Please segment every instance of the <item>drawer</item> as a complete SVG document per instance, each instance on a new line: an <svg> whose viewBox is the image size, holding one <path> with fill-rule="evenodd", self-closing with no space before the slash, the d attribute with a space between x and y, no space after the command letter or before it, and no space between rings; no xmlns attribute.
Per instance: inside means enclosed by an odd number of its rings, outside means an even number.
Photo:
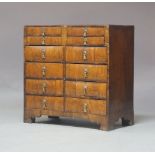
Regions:
<svg viewBox="0 0 155 155"><path fill-rule="evenodd" d="M98 27L88 27L90 26L86 27L85 26L81 27L76 27L72 26L74 27L68 27L67 30L67 36L85 36L83 37L90 36L104 36L105 34L105 27L104 26Z"/></svg>
<svg viewBox="0 0 155 155"><path fill-rule="evenodd" d="M58 96L62 96L63 94L63 80L35 80L27 79L25 84L25 88L26 94L41 95L47 95Z"/></svg>
<svg viewBox="0 0 155 155"><path fill-rule="evenodd" d="M62 79L63 77L63 64L55 63L25 63L25 74L26 78L42 78L51 79L49 78L53 79L51 78L55 79L57 78Z"/></svg>
<svg viewBox="0 0 155 155"><path fill-rule="evenodd" d="M75 47L69 46L67 47L66 48L66 62L71 63L91 63L100 64L104 63L102 64L107 64L108 60L107 48L105 47Z"/></svg>
<svg viewBox="0 0 155 155"><path fill-rule="evenodd" d="M36 46L26 46L25 49L24 53L25 57L25 61L40 62L62 62L63 60L63 47L59 46L45 46L47 47L43 46L45 47L39 46L40 47Z"/></svg>
<svg viewBox="0 0 155 155"><path fill-rule="evenodd" d="M36 37L32 36L34 37L30 36L32 37L28 36L30 37L25 37L24 39L25 45L62 45L62 37Z"/></svg>
<svg viewBox="0 0 155 155"><path fill-rule="evenodd" d="M29 27L25 27L25 36L61 36L62 32L62 28L57 26L44 27L30 26L31 27L27 26Z"/></svg>
<svg viewBox="0 0 155 155"><path fill-rule="evenodd" d="M25 108L28 110L37 109L43 110L47 110L60 111L62 112L64 108L64 106L63 101L64 101L63 97L54 97L40 96L36 96L26 95L26 103L25 107L26 106Z"/></svg>
<svg viewBox="0 0 155 155"><path fill-rule="evenodd" d="M98 100L86 99L70 98L67 97L66 100L65 107L65 111L67 112L78 113L82 113L100 115L106 115L106 101L104 100Z"/></svg>
<svg viewBox="0 0 155 155"><path fill-rule="evenodd" d="M89 98L106 99L107 93L107 84L105 83L101 83L85 82L70 81L66 81L65 86L65 95L71 97Z"/></svg>
<svg viewBox="0 0 155 155"><path fill-rule="evenodd" d="M107 65L93 65L77 64L66 64L66 79L73 80L91 81L107 82Z"/></svg>
<svg viewBox="0 0 155 155"><path fill-rule="evenodd" d="M85 46L104 46L105 41L104 37L85 37L87 38L83 37L67 37L66 45L70 45Z"/></svg>

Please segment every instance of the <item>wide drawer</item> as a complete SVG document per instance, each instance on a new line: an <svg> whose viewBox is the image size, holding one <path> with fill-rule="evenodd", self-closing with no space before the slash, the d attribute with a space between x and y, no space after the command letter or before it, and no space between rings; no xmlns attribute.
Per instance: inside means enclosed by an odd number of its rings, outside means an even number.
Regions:
<svg viewBox="0 0 155 155"><path fill-rule="evenodd" d="M26 94L41 95L45 95L58 96L62 96L63 94L63 80L33 80L27 79L25 82L25 90Z"/></svg>
<svg viewBox="0 0 155 155"><path fill-rule="evenodd" d="M103 63L107 64L108 60L107 52L107 48L105 47L77 47L67 46L66 49L66 62L69 63L92 63L101 64Z"/></svg>
<svg viewBox="0 0 155 155"><path fill-rule="evenodd" d="M53 63L25 63L25 77L28 78L42 78L51 79L49 78L53 79L52 78L56 79L57 78L62 79L63 77L63 64Z"/></svg>
<svg viewBox="0 0 155 155"><path fill-rule="evenodd" d="M66 81L65 86L65 95L71 97L89 98L106 99L107 93L107 84L105 83L100 83L88 82L84 82L70 81Z"/></svg>
<svg viewBox="0 0 155 155"><path fill-rule="evenodd" d="M104 46L105 42L105 41L104 37L67 37L66 45L70 45L85 46Z"/></svg>
<svg viewBox="0 0 155 155"><path fill-rule="evenodd" d="M87 26L89 27L85 26L78 27L72 26L74 27L67 27L67 36L85 36L83 37L88 36L104 36L105 34L105 28L104 26L100 27L93 27Z"/></svg>
<svg viewBox="0 0 155 155"><path fill-rule="evenodd" d="M79 113L85 113L99 115L106 115L106 101L104 100L98 100L86 99L70 98L67 97L66 100L65 106L65 110L66 112Z"/></svg>
<svg viewBox="0 0 155 155"><path fill-rule="evenodd" d="M62 45L63 41L63 38L61 37L36 37L32 36L34 37L30 36L32 37L28 36L30 37L25 37L24 40L24 44L27 45L43 45L41 46L48 45Z"/></svg>
<svg viewBox="0 0 155 155"><path fill-rule="evenodd" d="M45 46L47 47L43 46L45 47L39 46L26 46L25 49L24 53L25 57L25 61L40 62L62 62L63 60L63 47L59 46Z"/></svg>
<svg viewBox="0 0 155 155"><path fill-rule="evenodd" d="M36 96L26 95L26 102L25 107L27 110L38 109L43 110L47 110L60 111L62 112L64 108L64 104L63 101L64 101L63 97L54 97L40 96Z"/></svg>
<svg viewBox="0 0 155 155"><path fill-rule="evenodd" d="M91 81L107 82L107 65L93 65L77 64L66 64L66 79L73 80Z"/></svg>
<svg viewBox="0 0 155 155"><path fill-rule="evenodd" d="M62 32L62 28L58 26L52 26L46 27L32 26L27 26L29 27L25 27L25 36L61 36Z"/></svg>

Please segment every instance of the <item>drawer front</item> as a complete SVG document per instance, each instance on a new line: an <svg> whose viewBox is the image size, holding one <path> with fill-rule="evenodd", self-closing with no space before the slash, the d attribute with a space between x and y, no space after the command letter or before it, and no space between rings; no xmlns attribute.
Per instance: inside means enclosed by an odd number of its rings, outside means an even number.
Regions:
<svg viewBox="0 0 155 155"><path fill-rule="evenodd" d="M26 94L39 95L47 95L58 96L62 96L63 94L63 80L33 80L27 79L26 81L25 88Z"/></svg>
<svg viewBox="0 0 155 155"><path fill-rule="evenodd" d="M105 47L73 47L69 46L67 47L66 48L66 62L69 63L94 63L98 64L103 63L107 64L108 60L107 52L107 48Z"/></svg>
<svg viewBox="0 0 155 155"><path fill-rule="evenodd" d="M60 27L35 27L37 26L33 27L34 26L30 27L25 27L25 35L28 36L61 36L62 32L62 28Z"/></svg>
<svg viewBox="0 0 155 155"><path fill-rule="evenodd" d="M54 97L40 96L36 96L26 95L26 109L29 110L35 109L46 110L60 111L62 112L64 108L63 99L63 97Z"/></svg>
<svg viewBox="0 0 155 155"><path fill-rule="evenodd" d="M65 111L67 112L78 113L82 113L100 115L106 115L106 101L104 100L98 100L86 99L70 98L67 97L66 100L65 107Z"/></svg>
<svg viewBox="0 0 155 155"><path fill-rule="evenodd" d="M44 47L38 46L26 46L25 49L24 53L25 57L25 61L40 62L62 62L63 60L63 47L57 46L48 46Z"/></svg>
<svg viewBox="0 0 155 155"><path fill-rule="evenodd" d="M106 94L107 88L107 84L105 83L101 83L85 82L80 82L70 81L66 81L65 86L65 92L66 96L72 97L89 98L106 99L107 93Z"/></svg>
<svg viewBox="0 0 155 155"><path fill-rule="evenodd" d="M25 37L24 41L25 43L25 45L62 45L62 37Z"/></svg>
<svg viewBox="0 0 155 155"><path fill-rule="evenodd" d="M66 64L66 79L73 80L91 81L107 82L107 65L92 65L76 64Z"/></svg>
<svg viewBox="0 0 155 155"><path fill-rule="evenodd" d="M67 36L85 36L83 37L90 36L104 36L105 34L105 27L104 26L102 27L68 27L67 30Z"/></svg>
<svg viewBox="0 0 155 155"><path fill-rule="evenodd" d="M87 38L81 37L67 37L66 45L71 45L86 46L104 46L105 41L104 38L105 37L85 37Z"/></svg>
<svg viewBox="0 0 155 155"><path fill-rule="evenodd" d="M25 74L26 78L44 78L48 79L52 78L56 79L57 78L62 79L63 77L63 64L53 63L26 63L25 68Z"/></svg>
<svg viewBox="0 0 155 155"><path fill-rule="evenodd" d="M81 37L67 37L66 40L66 45L70 45L85 46L104 46L104 37L89 37L85 38ZM62 37L32 37L28 36L30 37L25 37L24 40L24 44L27 45L61 45L65 44L64 42L64 38Z"/></svg>

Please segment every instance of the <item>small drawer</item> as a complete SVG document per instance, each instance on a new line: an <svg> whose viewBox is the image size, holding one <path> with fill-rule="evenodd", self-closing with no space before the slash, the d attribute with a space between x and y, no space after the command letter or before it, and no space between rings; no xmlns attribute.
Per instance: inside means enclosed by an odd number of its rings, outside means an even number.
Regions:
<svg viewBox="0 0 155 155"><path fill-rule="evenodd" d="M89 27L85 26L81 27L76 27L72 26L74 27L67 27L67 36L84 36L82 37L91 36L104 36L105 34L105 28L104 26L100 27L93 27L87 26Z"/></svg>
<svg viewBox="0 0 155 155"><path fill-rule="evenodd" d="M70 81L66 81L65 86L65 92L66 96L72 97L89 98L102 99L106 99L107 95L107 84L105 83L101 83L85 82Z"/></svg>
<svg viewBox="0 0 155 155"><path fill-rule="evenodd" d="M105 41L104 37L68 37L66 43L66 45L70 45L85 46L104 46L105 42Z"/></svg>
<svg viewBox="0 0 155 155"><path fill-rule="evenodd" d="M107 65L93 65L77 64L66 64L66 79L73 80L91 81L107 82Z"/></svg>
<svg viewBox="0 0 155 155"><path fill-rule="evenodd" d="M27 79L25 84L25 88L26 94L37 95L45 95L58 96L62 96L63 94L63 81L61 80L35 80Z"/></svg>
<svg viewBox="0 0 155 155"><path fill-rule="evenodd" d="M26 46L25 49L24 53L25 57L25 61L32 62L62 62L63 60L63 47L57 46L45 46L47 47L43 46L45 47L41 46Z"/></svg>
<svg viewBox="0 0 155 155"><path fill-rule="evenodd" d="M106 64L108 63L108 59L107 48L105 47L75 47L70 46L66 47L66 62L69 63L87 63L102 64Z"/></svg>
<svg viewBox="0 0 155 155"><path fill-rule="evenodd" d="M27 26L26 28L25 26L25 36L61 36L62 32L62 28L57 26L52 26L46 27L40 26L42 27L33 26L35 27L31 26Z"/></svg>
<svg viewBox="0 0 155 155"><path fill-rule="evenodd" d="M98 115L106 115L106 101L104 100L98 100L86 99L70 98L67 97L66 100L65 106L65 110L66 112L77 113L93 114Z"/></svg>
<svg viewBox="0 0 155 155"><path fill-rule="evenodd" d="M50 45L62 45L62 37L36 37L32 36L34 37L30 36L32 37L28 36L30 37L25 37L24 40L24 44L27 45L43 45L41 46Z"/></svg>
<svg viewBox="0 0 155 155"><path fill-rule="evenodd" d="M28 62L30 63L25 63L25 77L28 78L36 78L51 79L55 79L57 78L62 79L63 77L63 64L55 63L32 63Z"/></svg>
<svg viewBox="0 0 155 155"><path fill-rule="evenodd" d="M46 110L61 111L62 112L64 108L63 99L63 97L54 97L40 96L36 96L26 95L26 102L25 107L27 110L38 109L42 110Z"/></svg>

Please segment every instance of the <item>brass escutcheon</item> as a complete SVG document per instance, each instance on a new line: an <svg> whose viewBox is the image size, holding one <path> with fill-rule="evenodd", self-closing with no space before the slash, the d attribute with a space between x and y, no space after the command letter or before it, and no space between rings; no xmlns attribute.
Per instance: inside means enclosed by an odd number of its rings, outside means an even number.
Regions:
<svg viewBox="0 0 155 155"><path fill-rule="evenodd" d="M45 37L45 32L42 32L42 37Z"/></svg>
<svg viewBox="0 0 155 155"><path fill-rule="evenodd" d="M45 94L46 93L46 89L47 87L46 83L43 83L42 86L42 93Z"/></svg>
<svg viewBox="0 0 155 155"><path fill-rule="evenodd" d="M46 66L43 66L42 69L42 77L45 77L46 75Z"/></svg>
<svg viewBox="0 0 155 155"><path fill-rule="evenodd" d="M86 37L87 36L87 32L84 32L83 35L83 37Z"/></svg>
<svg viewBox="0 0 155 155"><path fill-rule="evenodd" d="M47 108L47 100L44 98L42 101L42 107L45 111Z"/></svg>
<svg viewBox="0 0 155 155"><path fill-rule="evenodd" d="M45 37L45 28L43 26L41 30L42 31L41 35L43 36L41 37Z"/></svg>
<svg viewBox="0 0 155 155"><path fill-rule="evenodd" d="M84 27L84 32L87 32L88 30L88 28L86 27Z"/></svg>
<svg viewBox="0 0 155 155"><path fill-rule="evenodd" d="M88 78L88 69L86 67L84 70L84 77L85 79Z"/></svg>
<svg viewBox="0 0 155 155"><path fill-rule="evenodd" d="M87 94L87 85L85 85L84 88L84 96L88 95Z"/></svg>
<svg viewBox="0 0 155 155"><path fill-rule="evenodd" d="M85 49L83 52L83 60L86 61L87 59L87 51Z"/></svg>
<svg viewBox="0 0 155 155"><path fill-rule="evenodd" d="M87 45L87 38L84 38L84 45Z"/></svg>
<svg viewBox="0 0 155 155"><path fill-rule="evenodd" d="M46 52L44 48L42 48L41 53L41 57L43 61L46 59Z"/></svg>
<svg viewBox="0 0 155 155"><path fill-rule="evenodd" d="M42 37L42 45L45 45L45 37Z"/></svg>
<svg viewBox="0 0 155 155"><path fill-rule="evenodd" d="M88 110L88 106L87 103L84 103L83 107L83 111L85 114Z"/></svg>
<svg viewBox="0 0 155 155"><path fill-rule="evenodd" d="M83 37L86 37L87 35L87 31L88 31L87 27L84 27L84 30Z"/></svg>

